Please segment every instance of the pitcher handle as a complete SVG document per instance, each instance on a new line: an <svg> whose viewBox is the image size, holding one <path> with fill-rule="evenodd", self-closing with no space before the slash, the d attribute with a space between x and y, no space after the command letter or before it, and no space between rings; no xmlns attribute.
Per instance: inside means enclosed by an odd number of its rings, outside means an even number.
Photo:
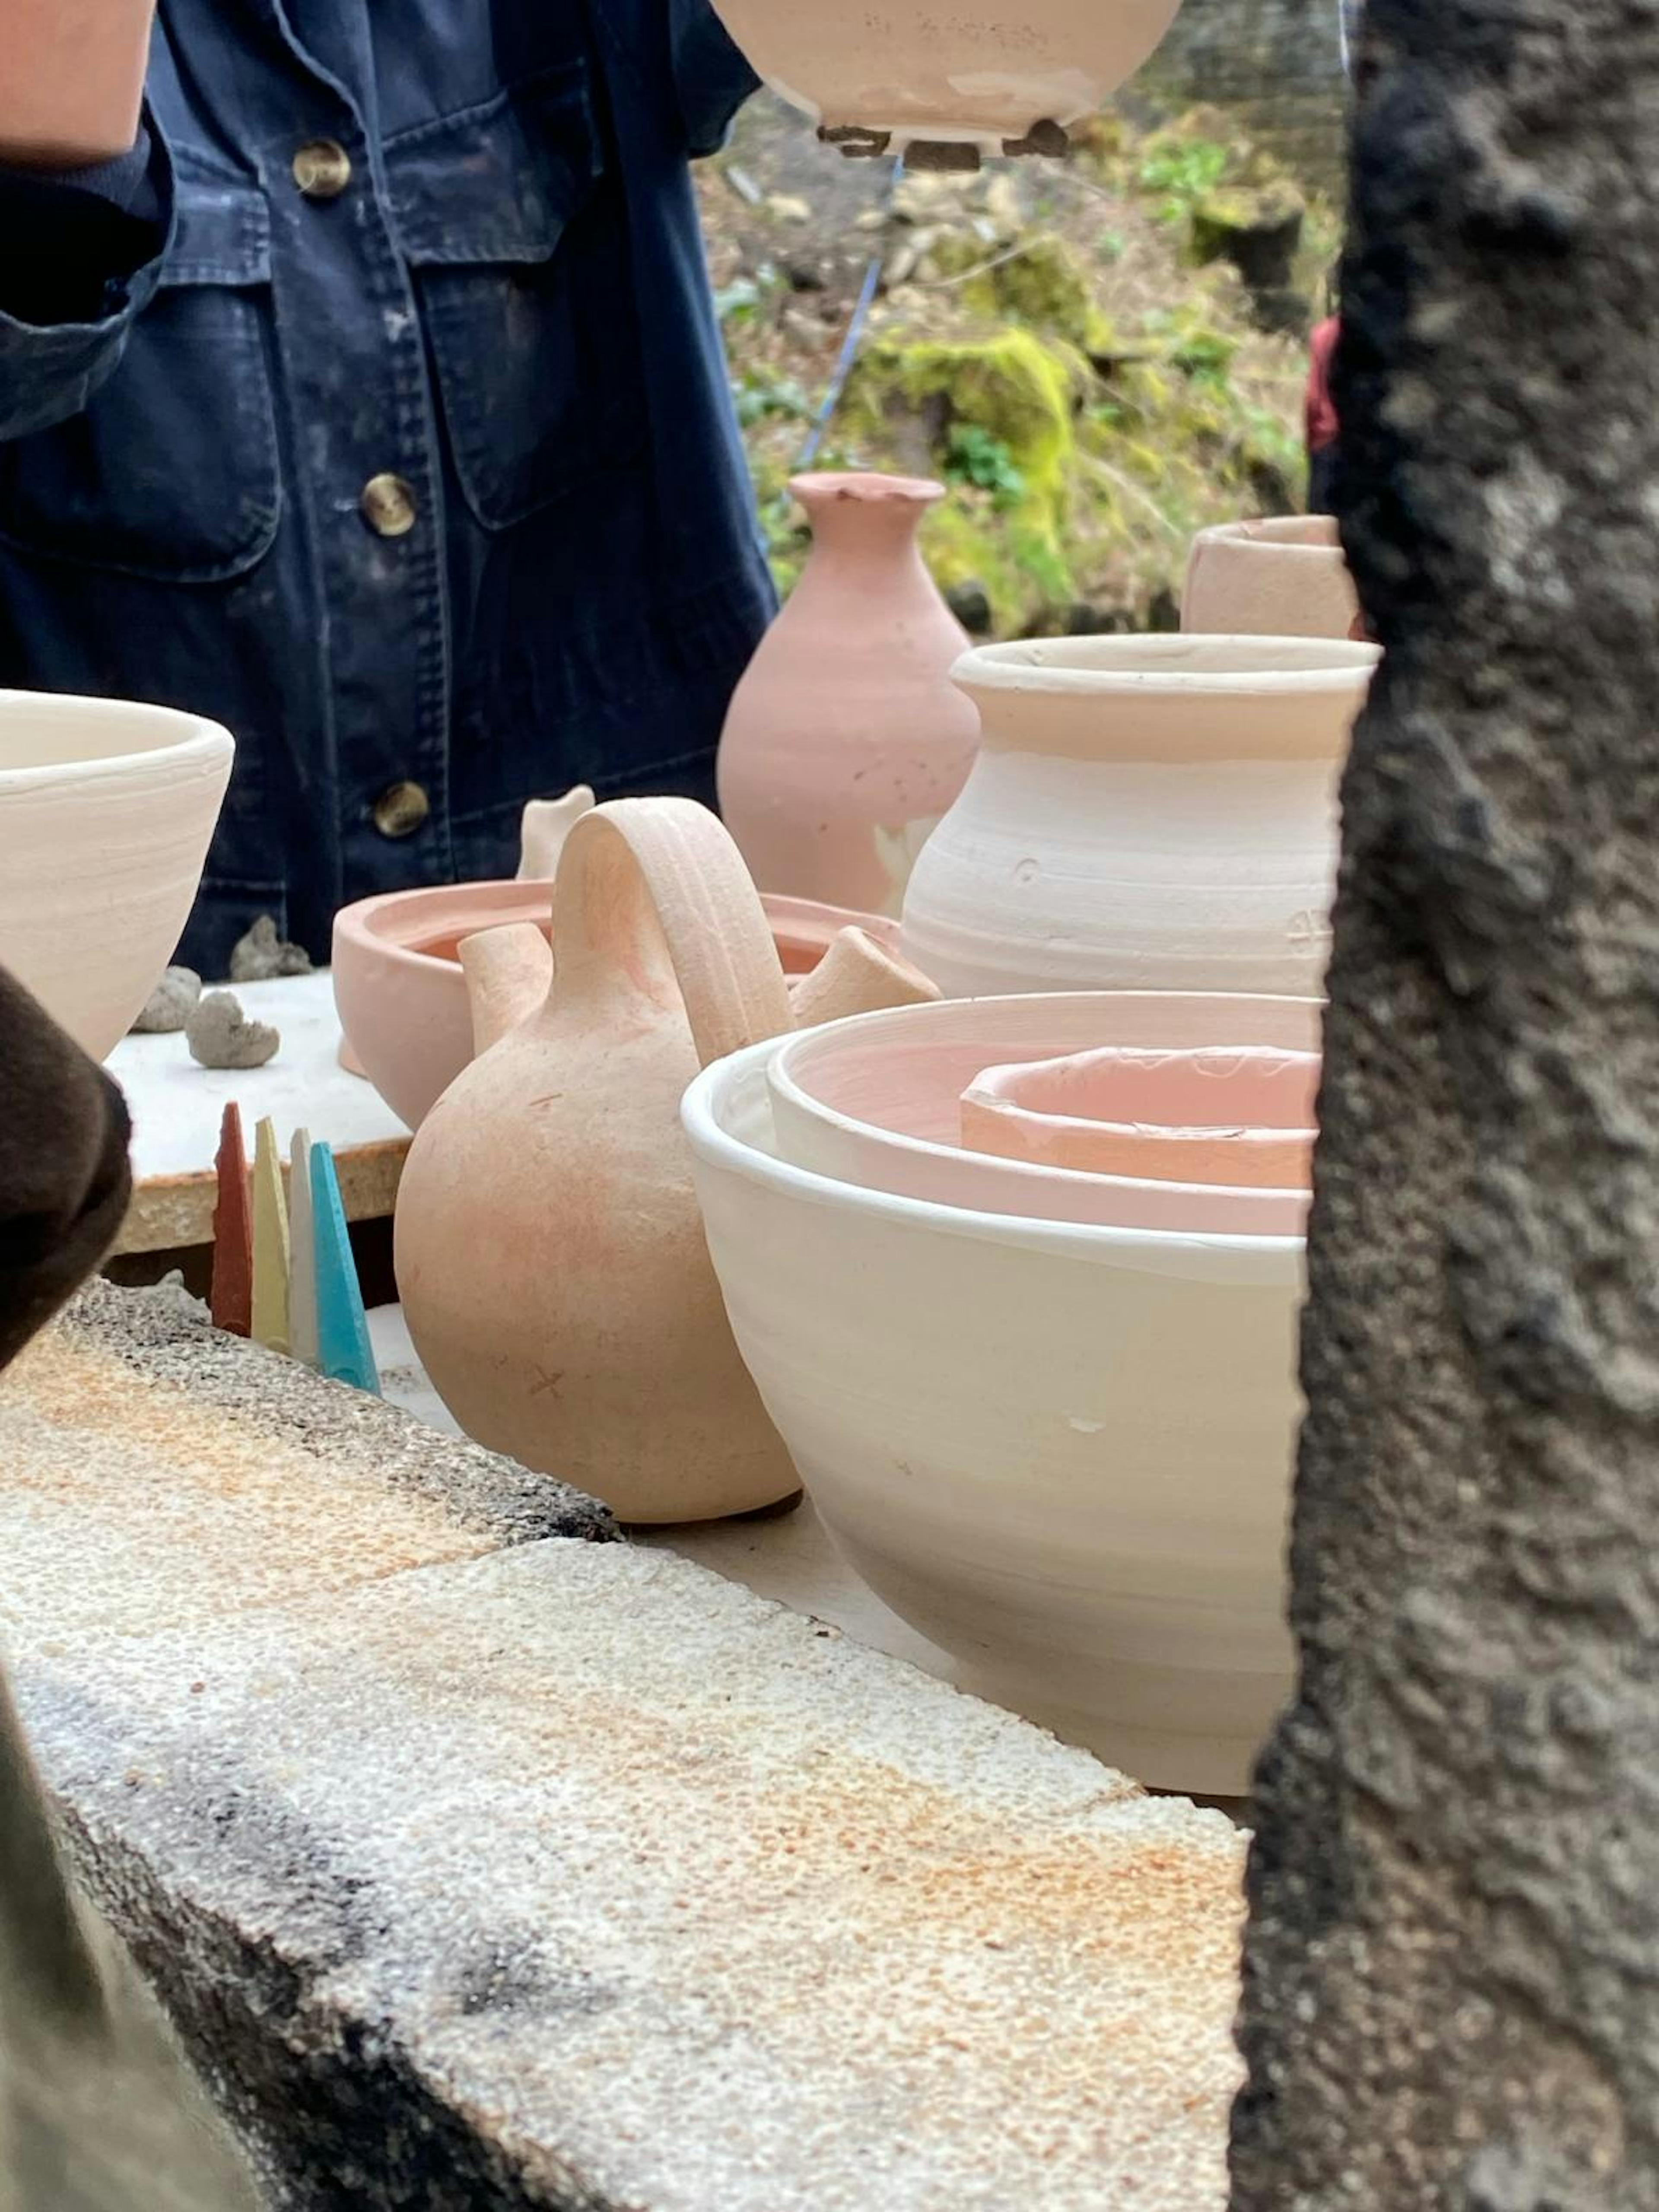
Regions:
<svg viewBox="0 0 1659 2212"><path fill-rule="evenodd" d="M560 997L597 988L604 973L618 969L634 975L665 951L684 1000L700 1066L793 1028L786 981L762 902L732 839L712 811L678 797L610 801L574 823L562 854L554 892L554 940Z"/></svg>

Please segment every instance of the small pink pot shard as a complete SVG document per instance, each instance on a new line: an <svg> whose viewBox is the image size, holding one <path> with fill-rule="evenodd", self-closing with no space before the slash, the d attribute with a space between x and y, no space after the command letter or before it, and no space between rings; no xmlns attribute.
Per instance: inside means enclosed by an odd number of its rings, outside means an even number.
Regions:
<svg viewBox="0 0 1659 2212"><path fill-rule="evenodd" d="M1191 548L1182 612L1182 631L1212 635L1293 636L1348 640L1363 636L1358 599L1334 518L1291 517L1226 524L1199 533Z"/></svg>
<svg viewBox="0 0 1659 2212"><path fill-rule="evenodd" d="M1258 1047L1156 1050L1120 1046L1065 1058L988 1069L962 1096L962 1136L966 1149L1046 1167L1159 1182L1280 1189L1304 1188L1310 1179L1320 1062L1317 1055Z"/></svg>
<svg viewBox="0 0 1659 2212"><path fill-rule="evenodd" d="M969 643L927 573L916 543L921 518L945 493L930 481L856 474L799 477L793 487L812 521L814 547L796 590L767 635L733 698L718 758L721 812L762 891L878 914L896 914L917 852L964 787L978 744L978 714L951 681L951 670Z"/></svg>
<svg viewBox="0 0 1659 2212"><path fill-rule="evenodd" d="M437 1100L474 1056L474 1023L459 949L466 938L518 925L548 929L552 902L552 883L525 880L477 883L385 895L346 908L336 920L332 984L343 1034L341 1064L367 1079L410 1129L418 1129ZM897 924L799 900L763 899L785 974L796 980L813 972L842 929L860 926L888 955L897 954Z"/></svg>

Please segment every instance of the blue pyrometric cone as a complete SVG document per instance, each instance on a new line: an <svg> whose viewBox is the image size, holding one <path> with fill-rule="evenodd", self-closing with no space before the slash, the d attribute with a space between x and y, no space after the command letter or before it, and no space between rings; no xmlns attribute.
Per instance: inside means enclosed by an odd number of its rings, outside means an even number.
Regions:
<svg viewBox="0 0 1659 2212"><path fill-rule="evenodd" d="M313 1144L311 1157L312 1232L314 1242L319 1368L326 1377L371 1394L380 1395L380 1381L369 1338L367 1317L331 1149L325 1142Z"/></svg>

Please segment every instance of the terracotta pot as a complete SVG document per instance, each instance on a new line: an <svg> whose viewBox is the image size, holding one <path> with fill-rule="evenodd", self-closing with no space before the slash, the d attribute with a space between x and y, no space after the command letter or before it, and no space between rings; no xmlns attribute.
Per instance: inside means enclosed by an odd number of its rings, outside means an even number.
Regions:
<svg viewBox="0 0 1659 2212"><path fill-rule="evenodd" d="M230 735L216 724L158 706L36 693L0 692L0 959L82 1048L101 1060L120 1042L160 980L186 925L228 783L234 750Z"/></svg>
<svg viewBox="0 0 1659 2212"><path fill-rule="evenodd" d="M602 1497L626 1522L669 1523L739 1514L779 1502L798 1486L738 1358L707 1257L676 1109L699 1065L792 1026L792 1002L764 910L731 840L712 812L684 799L620 801L587 814L569 834L554 889L555 973L534 927L496 931L462 949L476 989L481 1056L456 1078L421 1126L404 1170L394 1224L397 1278L412 1335L433 1383L463 1427L480 1443ZM896 988L894 963L853 931L834 947L834 1004L867 1004ZM532 1012L513 1003L526 981L544 999Z"/></svg>
<svg viewBox="0 0 1659 2212"><path fill-rule="evenodd" d="M1012 1217L1171 1233L1299 1237L1310 1203L1305 1177L1280 1188L1133 1178L1054 1167L962 1149L959 1139L962 1097L986 1068L1014 1061L1047 1060L1115 1044L1163 1052L1243 1043L1306 1053L1316 1048L1322 1009L1318 1000L1148 994L1080 994L940 1003L842 1021L781 1042L766 1072L778 1152L788 1163L834 1181L946 1206Z"/></svg>
<svg viewBox="0 0 1659 2212"><path fill-rule="evenodd" d="M1191 548L1182 609L1182 629L1189 633L1322 637L1345 640L1358 635L1359 606L1334 518L1292 517L1224 525L1199 533Z"/></svg>
<svg viewBox="0 0 1659 2212"><path fill-rule="evenodd" d="M969 641L927 573L915 541L921 517L944 493L935 483L870 475L822 475L799 478L793 487L813 522L814 548L796 590L768 634L733 697L718 758L720 811L762 890L878 913L896 913L917 849L963 787L976 750L979 720L949 678Z"/></svg>
<svg viewBox="0 0 1659 2212"><path fill-rule="evenodd" d="M763 1046L711 1069L692 1085L683 1108L709 1244L739 1346L824 1522L853 1565L895 1611L975 1668L972 1684L1156 1785L1237 1795L1291 1679L1283 1571L1292 1440L1298 1413L1294 1346L1304 1256L1297 1239L1170 1237L984 1216L836 1184L780 1161L768 1126L766 1067L775 1048Z"/></svg>
<svg viewBox="0 0 1659 2212"><path fill-rule="evenodd" d="M336 920L333 949L333 988L345 1041L342 1064L356 1066L407 1127L416 1130L444 1091L474 1056L473 1020L458 948L465 938L514 923L546 926L552 902L551 883L501 881L437 887L374 897L344 909ZM784 969L792 978L810 975L842 928L860 924L889 955L897 952L897 924L795 901L763 899Z"/></svg>
<svg viewBox="0 0 1659 2212"><path fill-rule="evenodd" d="M1319 1055L1260 1047L1158 1049L1121 1045L1062 1058L988 1069L962 1095L962 1138L965 1148L1040 1166L1164 1182L1285 1189L1306 1188L1310 1178L1320 1066Z"/></svg>
<svg viewBox="0 0 1659 2212"><path fill-rule="evenodd" d="M1022 5L942 13L927 0L890 0L878 10L848 10L830 0L715 0L716 9L753 65L781 94L830 129L890 137L894 151L916 140L971 145L990 154L1025 140L1039 124L1066 125L1096 111L1153 52L1176 15L1180 0L1022 0Z"/></svg>
<svg viewBox="0 0 1659 2212"><path fill-rule="evenodd" d="M1336 786L1350 732L1378 657L1375 648L1350 642L1143 635L1031 642L976 649L958 665L957 680L981 709L985 736L966 789L920 856L905 902L902 942L907 955L951 996L1074 989L1156 989L1316 994L1322 986L1337 853Z"/></svg>

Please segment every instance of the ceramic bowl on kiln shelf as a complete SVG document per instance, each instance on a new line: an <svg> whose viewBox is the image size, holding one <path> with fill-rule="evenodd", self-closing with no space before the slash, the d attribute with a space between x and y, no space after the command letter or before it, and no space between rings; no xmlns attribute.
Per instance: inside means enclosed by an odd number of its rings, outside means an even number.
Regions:
<svg viewBox="0 0 1659 2212"><path fill-rule="evenodd" d="M1261 1046L1178 1048L1115 1045L1105 1049L984 1071L963 1094L960 1121L964 1148L1038 1165L1156 1182L1281 1189L1306 1188L1310 1179L1320 1067L1318 1054Z"/></svg>
<svg viewBox="0 0 1659 2212"><path fill-rule="evenodd" d="M374 897L343 909L335 925L332 964L336 1004L349 1054L387 1104L414 1131L473 1056L472 1016L458 946L468 936L507 924L549 924L554 892L549 881L505 880L422 889ZM799 977L813 972L842 928L861 926L885 951L896 952L896 924L796 900L767 896L763 901L786 975Z"/></svg>
<svg viewBox="0 0 1659 2212"><path fill-rule="evenodd" d="M1052 1167L963 1148L962 1097L988 1070L1010 1063L1046 1060L1114 1046L1154 1049L1266 1046L1284 1052L1316 1052L1323 1007L1316 1000L1194 994L1081 993L935 1003L839 1022L784 1041L767 1073L779 1153L792 1164L836 1181L945 1206L1053 1221L1153 1231L1296 1237L1304 1232L1309 1201L1306 1183L1279 1188L1157 1182Z"/></svg>
<svg viewBox="0 0 1659 2212"><path fill-rule="evenodd" d="M766 1081L775 1043L719 1062L692 1084L683 1107L709 1247L739 1350L834 1540L875 1591L915 1628L971 1665L974 1685L1149 1783L1200 1794L1238 1795L1291 1675L1284 1613L1284 1559L1293 1432L1299 1413L1294 1334L1304 1269L1300 1239L1160 1234L966 1212L830 1181L778 1158Z"/></svg>
<svg viewBox="0 0 1659 2212"><path fill-rule="evenodd" d="M120 1042L162 975L186 925L230 777L234 749L230 734L215 723L167 708L130 702L0 691L0 959L86 1051L101 1060Z"/></svg>
<svg viewBox="0 0 1659 2212"><path fill-rule="evenodd" d="M1152 54L1176 17L1181 0L1002 0L997 7L941 11L928 0L890 0L879 9L849 9L836 0L716 0L716 10L753 66L784 96L831 131L851 131L872 151L933 141L995 153L1024 140L1042 125L1065 126L1096 112Z"/></svg>

